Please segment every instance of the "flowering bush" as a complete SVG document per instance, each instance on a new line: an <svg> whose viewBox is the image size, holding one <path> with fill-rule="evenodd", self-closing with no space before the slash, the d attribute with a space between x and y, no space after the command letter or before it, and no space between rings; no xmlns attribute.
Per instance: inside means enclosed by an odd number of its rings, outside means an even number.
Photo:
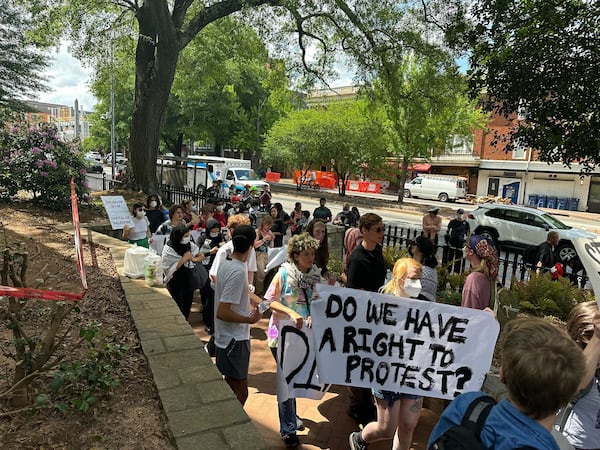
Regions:
<svg viewBox="0 0 600 450"><path fill-rule="evenodd" d="M80 200L87 196L88 190L85 178L86 173L84 160L78 145L64 142L59 139L56 127L50 123L27 124L22 115L9 114L0 115L3 125L0 129L0 199L9 200L21 190L31 192L34 203L57 210L67 207L70 203L70 177L74 178L77 195Z"/></svg>

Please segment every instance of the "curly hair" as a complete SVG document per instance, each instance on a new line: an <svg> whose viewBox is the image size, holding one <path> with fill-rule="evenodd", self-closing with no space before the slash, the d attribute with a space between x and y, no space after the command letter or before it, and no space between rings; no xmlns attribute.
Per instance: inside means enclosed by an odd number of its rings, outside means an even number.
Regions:
<svg viewBox="0 0 600 450"><path fill-rule="evenodd" d="M310 236L307 232L303 232L303 233L293 236L289 239L287 249L287 258L289 262L294 262L293 256L298 254L304 250L308 249L312 249L317 250L319 246L319 241Z"/></svg>

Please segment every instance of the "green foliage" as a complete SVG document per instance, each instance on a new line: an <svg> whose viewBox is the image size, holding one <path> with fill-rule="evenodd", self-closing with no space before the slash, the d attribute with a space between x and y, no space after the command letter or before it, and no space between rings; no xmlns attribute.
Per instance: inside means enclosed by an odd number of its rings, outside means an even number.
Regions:
<svg viewBox="0 0 600 450"><path fill-rule="evenodd" d="M597 43L600 39L600 27L597 20L600 15L600 2L581 0L512 0L508 1L482 0L474 3L471 15L476 23L468 35L471 48L471 90L474 98L479 98L482 91L486 90L485 107L513 120L517 112L524 113L525 120L512 121L512 131L506 143L504 136L496 136L498 142L507 144L506 151L510 152L517 146L539 150L539 156L542 161L571 163L580 162L589 168L600 163L600 93L597 75L600 71L600 54Z"/></svg>
<svg viewBox="0 0 600 450"><path fill-rule="evenodd" d="M404 247L400 244L396 244L392 246L383 246L383 255L386 269L392 270L394 265L398 259L410 256L408 255L408 249Z"/></svg>
<svg viewBox="0 0 600 450"><path fill-rule="evenodd" d="M80 361L61 362L53 376L51 384L51 397L55 398L55 407L62 412L66 412L71 408L84 412L97 403L101 395L111 390L119 384L114 372L123 356L130 350L127 346L110 342L102 332L99 324L93 324L86 327L81 327L80 336L88 347L88 359Z"/></svg>
<svg viewBox="0 0 600 450"><path fill-rule="evenodd" d="M462 301L462 288L465 282L466 277L466 273L449 273L448 269L449 265L441 266L441 265L437 267L438 282L437 295L437 302L459 306Z"/></svg>
<svg viewBox="0 0 600 450"><path fill-rule="evenodd" d="M549 315L555 316L562 320L566 320L572 308L579 303L585 301L593 300L589 291L579 288L573 284L565 277L561 277L554 281L550 278L549 274L538 274L534 272L530 272L529 280L520 282L515 279L512 280L511 289L515 297L518 301L522 310L541 317Z"/></svg>
<svg viewBox="0 0 600 450"><path fill-rule="evenodd" d="M30 125L25 122L23 116L4 115L0 132L0 156L2 163L0 170L0 198L8 200L22 190L32 193L34 202L50 209L60 210L66 208L70 203L70 179L73 177L79 199L87 199L88 189L85 180L85 163L77 146L60 140L55 126L44 123Z"/></svg>

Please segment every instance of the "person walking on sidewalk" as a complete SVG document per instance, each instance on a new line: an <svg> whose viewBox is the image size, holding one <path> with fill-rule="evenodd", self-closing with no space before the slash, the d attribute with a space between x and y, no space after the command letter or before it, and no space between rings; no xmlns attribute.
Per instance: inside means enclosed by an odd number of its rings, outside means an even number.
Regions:
<svg viewBox="0 0 600 450"><path fill-rule="evenodd" d="M326 199L322 197L319 201L320 201L320 206L316 208L313 212L313 219L321 219L324 223L328 223L332 221L332 214L330 209L326 207Z"/></svg>

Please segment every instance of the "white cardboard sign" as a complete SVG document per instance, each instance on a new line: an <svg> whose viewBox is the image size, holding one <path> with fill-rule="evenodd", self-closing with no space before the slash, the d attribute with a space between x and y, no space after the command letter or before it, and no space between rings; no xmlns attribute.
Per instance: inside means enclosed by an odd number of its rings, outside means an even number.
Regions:
<svg viewBox="0 0 600 450"><path fill-rule="evenodd" d="M584 267L593 289L597 301L600 307L600 235L592 239L586 238L577 238L572 240L577 253Z"/></svg>
<svg viewBox="0 0 600 450"><path fill-rule="evenodd" d="M326 285L318 285L320 298L311 303L313 334L319 378L324 383L357 386L440 398L451 399L464 392L479 390L490 367L499 330L499 324L490 313L478 310Z"/></svg>
<svg viewBox="0 0 600 450"><path fill-rule="evenodd" d="M123 229L125 225L133 225L131 212L128 208L123 196L100 196L110 221L112 230Z"/></svg>

